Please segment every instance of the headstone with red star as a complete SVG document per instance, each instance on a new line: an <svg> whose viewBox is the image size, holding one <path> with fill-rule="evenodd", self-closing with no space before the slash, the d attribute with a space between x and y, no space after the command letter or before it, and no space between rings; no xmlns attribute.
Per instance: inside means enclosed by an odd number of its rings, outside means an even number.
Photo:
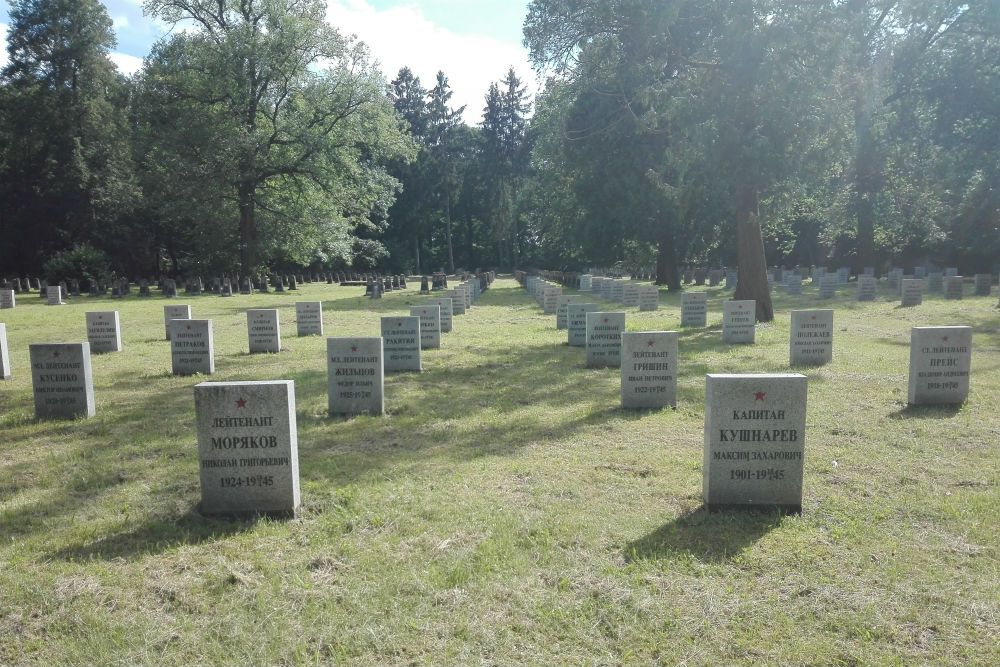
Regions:
<svg viewBox="0 0 1000 667"><path fill-rule="evenodd" d="M0 322L0 379L7 380L11 378L11 371L9 351L6 332L6 324Z"/></svg>
<svg viewBox="0 0 1000 667"><path fill-rule="evenodd" d="M33 391L36 419L72 419L79 416L92 417L96 414L89 343L29 344L29 353L32 370Z"/></svg>
<svg viewBox="0 0 1000 667"><path fill-rule="evenodd" d="M201 382L194 387L202 499L200 510L205 515L241 516L264 515L279 517L295 517L300 505L300 498L294 382L289 380L242 382Z"/></svg>
<svg viewBox="0 0 1000 667"><path fill-rule="evenodd" d="M705 327L707 324L707 294L703 292L684 291L681 296L681 327Z"/></svg>
<svg viewBox="0 0 1000 667"><path fill-rule="evenodd" d="M908 307L922 305L923 279L909 278L905 278L901 280L901 307Z"/></svg>
<svg viewBox="0 0 1000 667"><path fill-rule="evenodd" d="M164 307L165 339L170 341L171 321L175 319L191 319L191 309L190 305L169 305Z"/></svg>
<svg viewBox="0 0 1000 667"><path fill-rule="evenodd" d="M441 344L441 325L440 306L434 305L426 305L422 306L411 306L409 315L419 317L420 321L420 341L421 349L432 349L440 348Z"/></svg>
<svg viewBox="0 0 1000 667"><path fill-rule="evenodd" d="M214 373L214 348L213 325L212 320L204 319L190 319L186 320L172 320L171 325L171 351L172 373L176 375L186 375L201 374L210 375Z"/></svg>
<svg viewBox="0 0 1000 667"><path fill-rule="evenodd" d="M600 306L594 303L570 303L567 309L567 341L569 346L581 347L585 347L586 343L586 334L587 330L586 321L586 314L589 312L594 312L599 310Z"/></svg>
<svg viewBox="0 0 1000 667"><path fill-rule="evenodd" d="M421 371L420 317L407 316L381 317L381 333L383 340L384 372L409 371Z"/></svg>
<svg viewBox="0 0 1000 667"><path fill-rule="evenodd" d="M732 300L723 302L723 324L722 335L724 343L745 344L752 344L755 340L755 310L756 304L755 300Z"/></svg>
<svg viewBox="0 0 1000 667"><path fill-rule="evenodd" d="M703 464L703 501L710 510L730 507L775 508L796 512L801 511L803 483L804 440L806 423L807 377L800 374L709 374L706 378L706 395Z"/></svg>
<svg viewBox="0 0 1000 667"><path fill-rule="evenodd" d="M676 406L677 367L678 349L678 331L645 331L643 332L623 332L622 337L621 364L621 406L626 409L643 408L660 408L666 406Z"/></svg>
<svg viewBox="0 0 1000 667"><path fill-rule="evenodd" d="M453 317L454 313L453 308L453 299L449 297L447 298L436 298L427 300L426 303L430 305L438 305L440 308L440 325L442 333L451 333L453 326Z"/></svg>
<svg viewBox="0 0 1000 667"><path fill-rule="evenodd" d="M826 364L832 361L833 326L834 314L833 309L817 309L813 310L791 310L790 343L790 366L805 365L817 366Z"/></svg>
<svg viewBox="0 0 1000 667"><path fill-rule="evenodd" d="M349 338L343 337L329 337L327 341L328 393L328 409L330 415L356 415L360 414L379 415L384 414L384 386L383 339L379 337Z"/></svg>
<svg viewBox="0 0 1000 667"><path fill-rule="evenodd" d="M570 304L577 302L581 298L577 295L560 295L557 297L556 314L556 326L557 330L568 329L568 308Z"/></svg>
<svg viewBox="0 0 1000 667"><path fill-rule="evenodd" d="M16 307L15 290L11 289L0 289L0 309L12 309Z"/></svg>
<svg viewBox="0 0 1000 667"><path fill-rule="evenodd" d="M90 345L92 353L100 353L122 351L122 346L119 311L85 312L85 317L88 341Z"/></svg>
<svg viewBox="0 0 1000 667"><path fill-rule="evenodd" d="M586 364L587 368L608 367L621 367L621 335L625 329L625 312L586 312Z"/></svg>
<svg viewBox="0 0 1000 667"><path fill-rule="evenodd" d="M64 294L60 285L51 285L46 287L46 293L47 301L46 305L50 306L59 305L66 305L62 298Z"/></svg>
<svg viewBox="0 0 1000 667"><path fill-rule="evenodd" d="M323 335L324 331L323 324L323 310L321 301L312 301L308 302L296 302L296 316L297 336Z"/></svg>
<svg viewBox="0 0 1000 667"><path fill-rule="evenodd" d="M857 286L857 301L874 301L876 297L876 290L877 282L875 276L866 274L858 277Z"/></svg>
<svg viewBox="0 0 1000 667"><path fill-rule="evenodd" d="M638 306L640 312L646 312L657 311L659 307L659 286L655 285L643 285L639 286L639 297Z"/></svg>
<svg viewBox="0 0 1000 667"><path fill-rule="evenodd" d="M247 316L249 353L279 353L281 348L279 313L277 309L247 309Z"/></svg>
<svg viewBox="0 0 1000 667"><path fill-rule="evenodd" d="M965 402L969 394L972 339L972 328L967 326L944 326L940 327L912 327L911 332L908 394L909 405L960 404Z"/></svg>
<svg viewBox="0 0 1000 667"><path fill-rule="evenodd" d="M446 296L452 300L453 316L460 315L464 315L466 312L466 293L464 289L454 289L445 291Z"/></svg>
<svg viewBox="0 0 1000 667"><path fill-rule="evenodd" d="M548 315L556 315L558 304L558 299L562 294L562 288L555 285L548 285L543 288L542 298L543 314Z"/></svg>
<svg viewBox="0 0 1000 667"><path fill-rule="evenodd" d="M627 307L639 307L640 291L641 285L633 282L624 282L622 301L623 305Z"/></svg>

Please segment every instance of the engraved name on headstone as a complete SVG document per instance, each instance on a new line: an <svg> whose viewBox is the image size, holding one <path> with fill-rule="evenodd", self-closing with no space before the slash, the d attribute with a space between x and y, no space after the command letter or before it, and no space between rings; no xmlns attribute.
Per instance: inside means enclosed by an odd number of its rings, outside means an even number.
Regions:
<svg viewBox="0 0 1000 667"><path fill-rule="evenodd" d="M281 345L279 315L279 311L275 309L247 309L247 318L249 349L249 353L275 353L280 352Z"/></svg>
<svg viewBox="0 0 1000 667"><path fill-rule="evenodd" d="M621 403L623 408L653 408L676 405L677 364L678 348L678 331L648 331L644 332L622 332L621 369Z"/></svg>
<svg viewBox="0 0 1000 667"><path fill-rule="evenodd" d="M756 302L752 300L732 300L723 302L723 342L730 343L753 343L755 339L755 314Z"/></svg>
<svg viewBox="0 0 1000 667"><path fill-rule="evenodd" d="M625 329L625 312L600 312L586 312L586 367L620 367L621 361L621 335Z"/></svg>
<svg viewBox="0 0 1000 667"><path fill-rule="evenodd" d="M705 327L707 323L707 296L705 292L683 292L681 296L681 327Z"/></svg>
<svg viewBox="0 0 1000 667"><path fill-rule="evenodd" d="M969 394L972 340L972 328L968 326L941 326L937 327L912 327L911 334L908 393L908 403L912 405L939 404L960 404L966 400Z"/></svg>
<svg viewBox="0 0 1000 667"><path fill-rule="evenodd" d="M440 306L440 319L441 333L448 333L452 331L453 327L453 298L440 298L430 299L425 302L429 305L436 305Z"/></svg>
<svg viewBox="0 0 1000 667"><path fill-rule="evenodd" d="M36 419L72 419L78 416L93 417L96 413L89 343L29 344L29 352L32 371L33 391Z"/></svg>
<svg viewBox="0 0 1000 667"><path fill-rule="evenodd" d="M594 312L599 309L599 305L592 303L570 303L567 309L567 341L569 346L582 347L586 346L586 334L587 330L586 321L586 314L589 312Z"/></svg>
<svg viewBox="0 0 1000 667"><path fill-rule="evenodd" d="M383 339L379 337L351 338L327 338L328 386L328 410L330 415L344 414L353 415L361 414L380 415L384 414L384 388Z"/></svg>
<svg viewBox="0 0 1000 667"><path fill-rule="evenodd" d="M817 310L791 310L790 345L790 362L791 366L802 365L822 365L828 363L832 360L833 337L833 322L834 312L831 308Z"/></svg>
<svg viewBox="0 0 1000 667"><path fill-rule="evenodd" d="M384 360L384 368L386 372L403 371L421 371L421 343L420 318L409 316L381 317L381 332L383 340Z"/></svg>
<svg viewBox="0 0 1000 667"><path fill-rule="evenodd" d="M213 325L212 320L203 319L199 320L186 319L171 321L171 353L172 373L179 376L186 375L201 374L210 375L214 373L214 348Z"/></svg>
<svg viewBox="0 0 1000 667"><path fill-rule="evenodd" d="M87 336L90 347L92 353L100 353L122 351L119 311L85 312Z"/></svg>
<svg viewBox="0 0 1000 667"><path fill-rule="evenodd" d="M191 305L172 305L163 307L164 313L165 339L170 341L171 324L171 320L178 319L191 319Z"/></svg>
<svg viewBox="0 0 1000 667"><path fill-rule="evenodd" d="M296 313L297 335L300 336L323 335L323 310L321 301L312 301L308 302L296 302Z"/></svg>

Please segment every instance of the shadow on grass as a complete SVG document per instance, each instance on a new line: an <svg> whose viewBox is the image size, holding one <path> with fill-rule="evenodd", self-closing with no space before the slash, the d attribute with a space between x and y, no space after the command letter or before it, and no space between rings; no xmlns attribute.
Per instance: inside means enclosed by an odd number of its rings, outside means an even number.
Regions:
<svg viewBox="0 0 1000 667"><path fill-rule="evenodd" d="M779 526L784 514L778 511L741 510L710 511L704 505L680 516L642 537L626 544L623 557L629 562L670 557L694 558L706 562L722 562L738 555L745 549Z"/></svg>
<svg viewBox="0 0 1000 667"><path fill-rule="evenodd" d="M940 404L938 405L908 405L889 414L889 419L933 419L950 418L956 415L962 410L963 404Z"/></svg>
<svg viewBox="0 0 1000 667"><path fill-rule="evenodd" d="M172 548L209 542L251 530L262 517L231 519L204 516L194 506L185 514L175 520L152 517L147 521L127 531L117 533L89 543L67 547L53 553L51 557L70 561L95 559L110 560L156 554Z"/></svg>

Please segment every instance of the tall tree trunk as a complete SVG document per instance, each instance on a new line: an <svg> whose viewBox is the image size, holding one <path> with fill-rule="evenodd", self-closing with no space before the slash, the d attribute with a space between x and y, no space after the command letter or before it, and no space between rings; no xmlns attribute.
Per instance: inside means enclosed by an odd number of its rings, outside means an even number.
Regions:
<svg viewBox="0 0 1000 667"><path fill-rule="evenodd" d="M855 109L855 130L856 138L855 161L855 210L857 226L857 253L855 270L859 275L866 267L875 265L874 250L874 199L877 193L878 169L871 123L871 114L866 108L866 103L859 94Z"/></svg>
<svg viewBox="0 0 1000 667"><path fill-rule="evenodd" d="M414 234L414 256L416 265L415 269L416 271L416 275L423 275L421 270L420 249L420 242L419 235Z"/></svg>
<svg viewBox="0 0 1000 667"><path fill-rule="evenodd" d="M446 194L446 215L445 219L446 225L446 237L448 261L448 270L449 274L455 274L455 268L452 239L452 224L450 210L450 189L448 194Z"/></svg>
<svg viewBox="0 0 1000 667"><path fill-rule="evenodd" d="M256 268L257 232L255 221L254 190L254 183L250 181L242 181L238 187L238 201L240 220L241 268L241 274L251 275Z"/></svg>
<svg viewBox="0 0 1000 667"><path fill-rule="evenodd" d="M774 319L773 308L767 282L766 261L759 218L759 199L756 189L747 187L738 197L737 222L737 247L738 277L734 300L756 300L756 319L760 322L769 322Z"/></svg>
<svg viewBox="0 0 1000 667"><path fill-rule="evenodd" d="M679 268L677 262L676 246L673 234L664 232L660 237L658 244L658 252L656 268L657 275L656 284L661 285L666 285L669 291L679 291L681 287Z"/></svg>

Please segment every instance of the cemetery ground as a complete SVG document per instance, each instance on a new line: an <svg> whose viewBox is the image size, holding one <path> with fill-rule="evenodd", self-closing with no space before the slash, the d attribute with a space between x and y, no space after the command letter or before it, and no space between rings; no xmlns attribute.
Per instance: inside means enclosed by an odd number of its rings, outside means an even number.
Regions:
<svg viewBox="0 0 1000 667"><path fill-rule="evenodd" d="M413 288L368 301L360 288L305 283L297 292L233 297L72 298L67 306L48 307L35 295L18 297L16 310L4 310L14 378L0 382L0 664L994 664L1000 662L1000 323L995 296L951 301L929 294L918 307L900 308L883 282L875 303L854 302L854 285L820 302L809 285L802 296L775 295L776 321L758 326L754 345L725 345L721 338L722 288L707 288L708 327L680 329L680 296L661 292L659 311L646 312L585 298L627 313L626 330L680 330L677 408L621 411L618 369L586 369L584 349L566 346L566 335L511 278L498 279L442 339L441 349L423 350L423 372L385 375L385 417L330 418L327 414L325 337L295 337L295 300L323 301L326 336L378 336L380 315L403 314L426 298ZM834 361L823 367L793 369L809 376L802 514L704 511L701 499L705 374L788 372L790 309L834 308ZM276 380L295 380L302 509L296 520L207 518L201 515L193 387L199 381ZM92 356L97 417L72 421L36 421L33 408L28 343L86 340L84 312L118 309L124 351ZM964 406L906 407L910 327L967 324L974 329L970 394ZM216 368L214 376L173 377L162 306L190 303L193 317L214 321ZM246 308L279 308L283 350L278 354L248 354Z"/></svg>

